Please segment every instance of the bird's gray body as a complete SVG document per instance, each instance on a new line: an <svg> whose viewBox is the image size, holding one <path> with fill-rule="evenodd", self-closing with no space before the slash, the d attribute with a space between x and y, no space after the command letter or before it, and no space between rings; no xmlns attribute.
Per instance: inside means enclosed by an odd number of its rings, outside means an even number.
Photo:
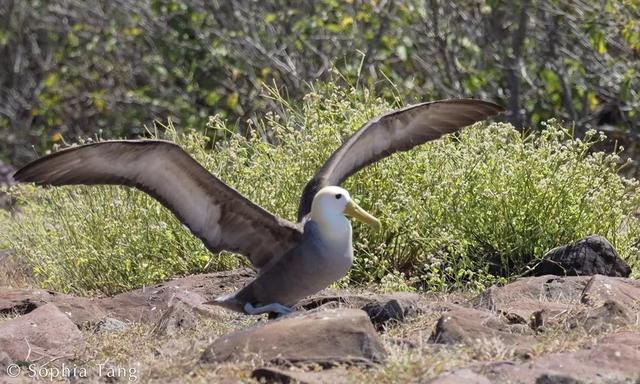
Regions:
<svg viewBox="0 0 640 384"><path fill-rule="evenodd" d="M255 279L236 293L218 298L213 303L238 312L244 312L244 306L248 303L257 307L276 302L290 307L306 296L313 294L327 287L347 274L353 262L353 254L351 234L342 242L336 244L323 240L318 225L309 219L304 226L303 236L300 243L282 256L273 259L259 271Z"/></svg>

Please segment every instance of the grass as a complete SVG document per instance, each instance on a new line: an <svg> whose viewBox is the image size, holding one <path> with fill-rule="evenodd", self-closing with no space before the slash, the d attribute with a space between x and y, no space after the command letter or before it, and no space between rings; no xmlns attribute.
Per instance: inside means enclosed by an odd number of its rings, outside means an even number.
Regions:
<svg viewBox="0 0 640 384"><path fill-rule="evenodd" d="M355 266L342 284L382 283L390 289L447 290L461 286L479 289L527 271L550 249L593 233L605 236L636 271L640 270L636 241L640 236L640 224L631 216L640 204L637 181L618 176L619 161L618 154L592 153L591 147L605 138L593 131L580 141L558 122L550 121L533 134L522 134L507 124L477 125L463 132L382 161L351 177L344 185L365 209L382 219L385 230L375 233L357 223L354 227ZM65 292L113 294L180 275L231 268L244 262L232 254L212 255L167 210L141 192L117 187L83 187L41 188L22 186L13 189L26 212L0 233L0 240L8 243L31 270L37 285ZM170 122L149 132L151 138L162 137L179 143L210 171L255 202L284 218L294 219L300 193L305 183L345 138L367 120L394 107L365 91L328 85L310 92L299 107L290 105L274 91L270 95L280 102L281 110L249 123L252 136L235 135L223 119L213 116L207 124L207 134L192 131L178 132ZM207 135L216 139L212 150Z"/></svg>

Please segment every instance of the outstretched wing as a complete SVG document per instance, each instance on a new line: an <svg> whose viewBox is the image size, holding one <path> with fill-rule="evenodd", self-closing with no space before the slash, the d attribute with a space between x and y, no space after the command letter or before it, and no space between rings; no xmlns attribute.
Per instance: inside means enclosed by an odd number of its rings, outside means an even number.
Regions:
<svg viewBox="0 0 640 384"><path fill-rule="evenodd" d="M462 99L458 100L445 100L423 103L396 110L370 120L356 132L340 147L336 150L322 167L306 185L301 198L298 213L299 222L309 212L314 195L323 187L330 185L339 185L348 177L364 167L399 151L405 151L423 143L440 138L444 134L453 132L459 129L503 112L503 108L496 104L479 100Z"/></svg>
<svg viewBox="0 0 640 384"><path fill-rule="evenodd" d="M260 268L273 257L282 254L297 244L302 235L300 229L294 224L277 217L253 203L211 174L177 145L167 141L139 140L120 140L103 142L70 148L41 158L27 165L15 173L14 178L20 182L33 182L40 185L99 184L111 184L135 187L152 196L173 212L212 252L227 250L240 253L248 257L255 267Z"/></svg>

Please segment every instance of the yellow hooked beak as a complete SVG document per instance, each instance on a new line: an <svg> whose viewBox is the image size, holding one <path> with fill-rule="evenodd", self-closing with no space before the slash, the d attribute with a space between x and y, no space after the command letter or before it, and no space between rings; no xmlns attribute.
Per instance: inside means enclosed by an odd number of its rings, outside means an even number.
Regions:
<svg viewBox="0 0 640 384"><path fill-rule="evenodd" d="M376 230L380 230L382 226L379 220L367 212L363 209L356 203L351 199L346 206L344 212L344 214L359 220L364 223L372 227Z"/></svg>

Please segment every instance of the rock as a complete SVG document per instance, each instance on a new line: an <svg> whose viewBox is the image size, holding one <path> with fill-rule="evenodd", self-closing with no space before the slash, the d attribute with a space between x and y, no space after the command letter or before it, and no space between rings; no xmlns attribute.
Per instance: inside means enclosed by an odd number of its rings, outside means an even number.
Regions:
<svg viewBox="0 0 640 384"><path fill-rule="evenodd" d="M608 301L615 301L635 312L640 312L640 281L631 279L609 277L600 275L596 275L590 279L581 296L581 303L591 306L602 306Z"/></svg>
<svg viewBox="0 0 640 384"><path fill-rule="evenodd" d="M508 318L511 323L529 324L535 313L545 313L549 317L553 317L564 312L571 307L579 305L582 294L591 277L571 277L541 276L539 277L528 277L518 279L511 283L501 287L493 286L469 302L472 307L478 309L484 309L499 313Z"/></svg>
<svg viewBox="0 0 640 384"><path fill-rule="evenodd" d="M192 306L179 299L173 300L173 302L155 325L153 330L153 334L160 337L163 336L173 336L177 334L181 331L194 328L197 322L197 317Z"/></svg>
<svg viewBox="0 0 640 384"><path fill-rule="evenodd" d="M2 351L0 351L0 372L4 373L8 371L5 371L12 362L12 360L6 352Z"/></svg>
<svg viewBox="0 0 640 384"><path fill-rule="evenodd" d="M532 273L535 276L549 275L568 276L590 276L598 274L602 275L620 277L627 277L631 274L631 269L627 263L621 259L610 243L603 237L593 235L560 247L555 248L548 252L543 259L534 269Z"/></svg>
<svg viewBox="0 0 640 384"><path fill-rule="evenodd" d="M116 333L125 331L129 328L128 324L120 320L109 317L99 321L94 328L96 333Z"/></svg>
<svg viewBox="0 0 640 384"><path fill-rule="evenodd" d="M505 343L514 346L521 346L529 342L528 338L521 335L522 331L520 328L516 333L512 331L510 325L501 318L487 311L481 311L469 308L460 307L447 313L443 314L436 324L436 327L430 338L430 342L442 344L455 344L459 343L474 344L486 340L499 339Z"/></svg>
<svg viewBox="0 0 640 384"><path fill-rule="evenodd" d="M273 367L264 367L255 369L251 374L251 377L261 383L278 384L287 384L291 383L306 384L339 384L352 382L346 376L346 370L340 368L317 371L286 370Z"/></svg>
<svg viewBox="0 0 640 384"><path fill-rule="evenodd" d="M62 294L48 290L36 289L15 289L4 287L0 287L0 314L13 315L21 315L29 313L37 308L49 303L53 303L73 321L76 325L81 326L91 323L96 323L106 317L106 313L98 305L99 299L95 299Z"/></svg>
<svg viewBox="0 0 640 384"><path fill-rule="evenodd" d="M22 376L18 377L10 377L0 376L0 384L33 384L42 382L34 378L30 378Z"/></svg>
<svg viewBox="0 0 640 384"><path fill-rule="evenodd" d="M355 295L347 292L327 295L323 294L315 295L303 300L294 307L307 310L321 307L325 308L336 307L356 308L364 310L369 316L373 324L380 330L384 328L387 324L394 322L403 322L407 319L418 315L423 312L422 307L422 298L419 294L406 292L400 292L384 295L367 294Z"/></svg>
<svg viewBox="0 0 640 384"><path fill-rule="evenodd" d="M435 378L427 382L427 384L457 384L461 383L470 384L490 384L492 383L489 379L474 372L469 369L462 369L452 372L448 372L441 374Z"/></svg>
<svg viewBox="0 0 640 384"><path fill-rule="evenodd" d="M41 289L16 289L5 287L0 287L0 315L17 315L26 314L48 303L53 303L73 321L78 326L84 327L90 324L94 325L108 317L120 319L132 322L156 322L168 308L174 298L180 297L183 302L189 305L198 313L210 316L219 315L225 312L218 307L205 305L203 303L248 281L254 274L248 270L235 270L208 274L196 275L175 279L159 284L110 297L100 298L91 298L68 295Z"/></svg>
<svg viewBox="0 0 640 384"><path fill-rule="evenodd" d="M618 327L632 325L635 321L635 315L633 320L630 311L624 306L616 301L611 300L606 302L600 307L593 309L588 309L579 313L570 320L570 327L574 328L579 327L583 327L588 333L599 332L603 332Z"/></svg>
<svg viewBox="0 0 640 384"><path fill-rule="evenodd" d="M84 343L82 335L77 326L57 307L53 304L46 304L25 315L0 323L0 351L5 352L8 357L14 361L22 360L33 361L40 359L53 359L57 362L72 358L74 354Z"/></svg>
<svg viewBox="0 0 640 384"><path fill-rule="evenodd" d="M362 363L367 364L380 363L384 360L385 351L368 316L364 311L353 309L336 309L309 312L292 315L222 337L214 341L205 351L201 357L204 362L221 362L242 359L257 354L267 361L314 362L323 364L344 363Z"/></svg>
<svg viewBox="0 0 640 384"><path fill-rule="evenodd" d="M552 374L548 374L544 373L536 379L535 384L583 384L583 382L581 381L565 375Z"/></svg>
<svg viewBox="0 0 640 384"><path fill-rule="evenodd" d="M380 300L371 301L362 308L369 316L372 322L377 328L381 328L386 325L393 322L403 322L407 319L416 316L422 312L419 307L420 295L411 293L395 293L395 294L383 296Z"/></svg>
<svg viewBox="0 0 640 384"><path fill-rule="evenodd" d="M614 301L627 311L632 313L640 311L640 282L632 279L611 277L596 275L591 277L583 276L568 277L546 276L521 278L502 287L493 286L469 302L473 308L478 309L489 310L505 317L509 323L530 324L531 328L539 330L549 325L564 323L569 314L585 312L585 305L592 309L604 306L606 302Z"/></svg>
<svg viewBox="0 0 640 384"><path fill-rule="evenodd" d="M640 377L637 365L640 360L640 333L627 331L602 338L593 346L573 352L561 352L544 355L531 361L521 362L494 362L474 365L470 369L487 377L492 383L635 383Z"/></svg>
<svg viewBox="0 0 640 384"><path fill-rule="evenodd" d="M625 345L640 350L640 332L628 331L620 331L614 333L608 334L603 336L599 341L600 344Z"/></svg>
<svg viewBox="0 0 640 384"><path fill-rule="evenodd" d="M178 296L182 297L184 301L189 303L200 312L208 314L223 313L215 307L202 304L223 294L241 287L255 275L253 271L246 269L235 270L206 274L195 275L174 279L152 286L117 295L111 298L100 299L100 307L111 316L134 322L156 322L165 312L174 298Z"/></svg>

